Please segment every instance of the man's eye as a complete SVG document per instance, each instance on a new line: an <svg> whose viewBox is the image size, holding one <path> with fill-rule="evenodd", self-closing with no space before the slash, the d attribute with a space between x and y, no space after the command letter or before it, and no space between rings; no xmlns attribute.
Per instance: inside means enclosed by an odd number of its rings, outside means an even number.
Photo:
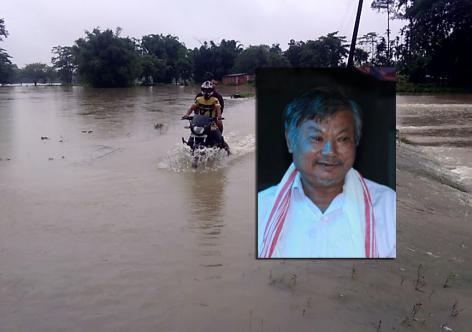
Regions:
<svg viewBox="0 0 472 332"><path fill-rule="evenodd" d="M310 141L315 142L322 142L323 140L324 139L320 136L310 136Z"/></svg>
<svg viewBox="0 0 472 332"><path fill-rule="evenodd" d="M342 137L340 137L339 140L341 142L348 142L352 139L350 137L346 136Z"/></svg>

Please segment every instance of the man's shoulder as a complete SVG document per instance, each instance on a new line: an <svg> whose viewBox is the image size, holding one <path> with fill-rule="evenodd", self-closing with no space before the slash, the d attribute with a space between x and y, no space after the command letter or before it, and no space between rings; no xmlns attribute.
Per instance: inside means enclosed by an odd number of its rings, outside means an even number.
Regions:
<svg viewBox="0 0 472 332"><path fill-rule="evenodd" d="M262 229L264 226L264 222L270 209L274 199L277 190L277 186L273 186L259 192L258 193L258 200L257 204L258 208L258 224Z"/></svg>
<svg viewBox="0 0 472 332"><path fill-rule="evenodd" d="M260 216L264 214L267 209L268 209L273 201L276 194L277 188L277 186L273 186L259 192L258 195L258 211Z"/></svg>
<svg viewBox="0 0 472 332"><path fill-rule="evenodd" d="M276 192L277 186L273 186L258 192L258 197L259 203L261 200L265 200L270 199L274 197Z"/></svg>
<svg viewBox="0 0 472 332"><path fill-rule="evenodd" d="M365 179L370 193L371 193L373 201L375 202L386 201L392 201L396 200L396 192L389 187L378 183L371 180Z"/></svg>

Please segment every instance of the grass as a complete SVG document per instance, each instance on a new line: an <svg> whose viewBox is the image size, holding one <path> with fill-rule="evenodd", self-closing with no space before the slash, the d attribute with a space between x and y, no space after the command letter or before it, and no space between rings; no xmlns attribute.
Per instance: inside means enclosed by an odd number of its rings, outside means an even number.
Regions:
<svg viewBox="0 0 472 332"><path fill-rule="evenodd" d="M408 81L407 77L402 75L398 75L396 85L396 92L399 93L425 94L440 94L463 93L472 93L472 88L457 87L434 83L413 83Z"/></svg>
<svg viewBox="0 0 472 332"><path fill-rule="evenodd" d="M403 135L399 135L397 138L397 139L400 143L412 145L415 145L415 143L404 136Z"/></svg>
<svg viewBox="0 0 472 332"><path fill-rule="evenodd" d="M401 324L408 325L406 326L411 326L411 322L415 321L423 323L425 322L425 320L421 320L417 318L417 315L421 308L422 308L422 304L423 303L419 302L415 304L414 304L412 309L409 315L407 315Z"/></svg>
<svg viewBox="0 0 472 332"><path fill-rule="evenodd" d="M413 145L415 145L415 143L409 139L403 134L398 130L400 129L396 129L396 140L401 143Z"/></svg>
<svg viewBox="0 0 472 332"><path fill-rule="evenodd" d="M447 288L451 287L450 284L458 275L452 272L450 272L443 285L443 288Z"/></svg>
<svg viewBox="0 0 472 332"><path fill-rule="evenodd" d="M424 292L424 290L422 289L426 284L423 271L422 265L421 263L418 267L417 272L417 279L415 285L415 290L420 292Z"/></svg>

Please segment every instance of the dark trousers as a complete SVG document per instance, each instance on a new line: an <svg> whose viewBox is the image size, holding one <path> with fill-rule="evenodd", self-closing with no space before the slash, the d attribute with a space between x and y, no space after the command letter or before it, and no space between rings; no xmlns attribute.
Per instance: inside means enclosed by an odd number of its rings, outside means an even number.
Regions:
<svg viewBox="0 0 472 332"><path fill-rule="evenodd" d="M212 144L217 145L218 145L223 142L223 137L220 130L217 127L216 129L212 129L210 132L208 139L211 139Z"/></svg>

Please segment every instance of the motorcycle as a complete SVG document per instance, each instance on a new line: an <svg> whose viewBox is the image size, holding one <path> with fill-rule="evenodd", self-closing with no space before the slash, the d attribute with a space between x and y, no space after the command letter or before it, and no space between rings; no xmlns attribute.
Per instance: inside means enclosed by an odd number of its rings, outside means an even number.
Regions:
<svg viewBox="0 0 472 332"><path fill-rule="evenodd" d="M215 119L203 115L197 114L193 116L186 116L182 117L182 120L189 120L189 126L187 127L191 132L187 142L182 136L182 142L191 148L191 153L193 158L192 163L192 167L194 168L198 167L199 162L203 159L206 152L206 148L217 148L226 150L227 154L230 155L230 150L228 145L224 140L221 134L218 136L219 130L216 126Z"/></svg>

